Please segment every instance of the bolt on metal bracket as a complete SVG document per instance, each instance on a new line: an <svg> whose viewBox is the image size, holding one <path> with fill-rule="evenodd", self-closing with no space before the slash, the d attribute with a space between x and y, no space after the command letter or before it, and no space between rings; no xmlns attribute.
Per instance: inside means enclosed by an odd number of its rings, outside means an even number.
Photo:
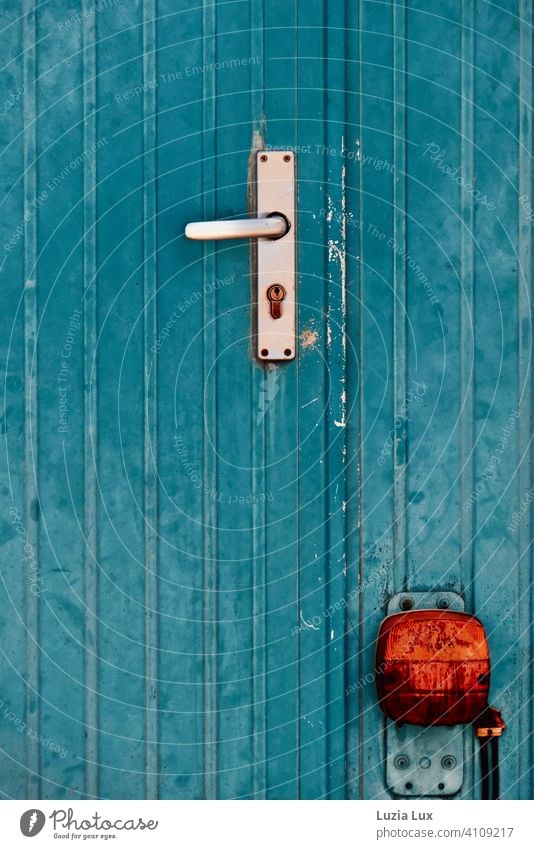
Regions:
<svg viewBox="0 0 534 849"><path fill-rule="evenodd" d="M386 723L386 783L390 791L398 796L411 797L437 797L454 795L461 789L464 778L464 725L424 727L406 724L400 725L387 718ZM392 596L388 603L387 616L415 609L446 609L463 612L465 608L464 601L457 593L433 591L429 592L403 592Z"/></svg>

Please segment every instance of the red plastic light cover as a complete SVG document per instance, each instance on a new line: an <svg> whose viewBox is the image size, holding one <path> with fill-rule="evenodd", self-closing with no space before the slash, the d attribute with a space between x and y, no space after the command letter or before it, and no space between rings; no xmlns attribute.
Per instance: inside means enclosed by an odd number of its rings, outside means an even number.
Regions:
<svg viewBox="0 0 534 849"><path fill-rule="evenodd" d="M389 616L383 621L379 631L376 656L376 680L380 705L387 716L398 722L425 726L462 724L474 721L488 704L490 668L489 649L483 625L477 618L466 613L428 609L410 611Z"/></svg>

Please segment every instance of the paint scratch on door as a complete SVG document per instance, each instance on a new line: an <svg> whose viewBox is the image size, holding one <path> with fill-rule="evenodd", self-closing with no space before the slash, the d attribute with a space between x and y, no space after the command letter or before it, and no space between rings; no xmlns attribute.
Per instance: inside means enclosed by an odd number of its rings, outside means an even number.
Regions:
<svg viewBox="0 0 534 849"><path fill-rule="evenodd" d="M319 337L318 331L312 328L305 328L300 335L301 345L302 349L313 349L318 341Z"/></svg>
<svg viewBox="0 0 534 849"><path fill-rule="evenodd" d="M319 626L317 625L312 621L309 622L305 620L305 619L301 610L300 613L300 617L301 621L305 627L306 628L310 628L314 630L319 630Z"/></svg>
<svg viewBox="0 0 534 849"><path fill-rule="evenodd" d="M346 167L343 163L340 176L341 190L339 213L335 211L331 198L328 199L329 213L333 212L332 219L339 224L338 232L332 237L328 239L328 254L329 262L335 264L339 269L339 274L330 272L329 276L332 283L339 281L340 292L332 291L327 316L327 348L331 346L334 333L340 334L341 340L343 361L346 361L346 313L347 309L346 248ZM343 368L340 375L341 389L338 405L333 412L334 426L344 428L346 425L346 409L345 368ZM344 140L342 136L341 143L341 148L344 152Z"/></svg>

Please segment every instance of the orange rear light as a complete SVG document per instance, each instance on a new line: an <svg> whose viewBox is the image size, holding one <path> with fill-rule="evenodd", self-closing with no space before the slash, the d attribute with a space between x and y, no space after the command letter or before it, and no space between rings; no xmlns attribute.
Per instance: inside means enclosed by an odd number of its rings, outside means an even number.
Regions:
<svg viewBox="0 0 534 849"><path fill-rule="evenodd" d="M390 616L383 621L378 635L376 661L376 677L379 700L383 711L395 721L419 725L454 725L474 721L488 705L490 665L488 643L482 623L475 617L465 613L437 610L420 609Z"/></svg>

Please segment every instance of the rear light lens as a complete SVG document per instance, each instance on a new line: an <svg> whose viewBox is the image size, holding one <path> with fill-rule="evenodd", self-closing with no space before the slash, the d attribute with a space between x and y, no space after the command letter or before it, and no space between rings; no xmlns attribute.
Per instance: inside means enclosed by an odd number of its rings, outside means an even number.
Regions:
<svg viewBox="0 0 534 849"><path fill-rule="evenodd" d="M382 709L394 721L419 725L452 725L471 722L487 707L488 699L490 665L488 643L482 623L475 617L464 613L438 610L415 610L390 616L383 621L378 635L376 661L376 676L378 695Z"/></svg>

